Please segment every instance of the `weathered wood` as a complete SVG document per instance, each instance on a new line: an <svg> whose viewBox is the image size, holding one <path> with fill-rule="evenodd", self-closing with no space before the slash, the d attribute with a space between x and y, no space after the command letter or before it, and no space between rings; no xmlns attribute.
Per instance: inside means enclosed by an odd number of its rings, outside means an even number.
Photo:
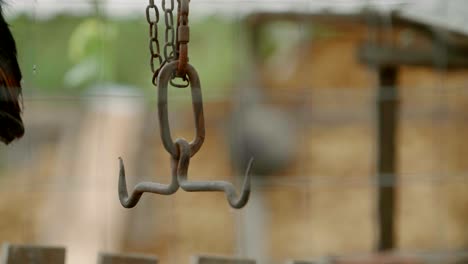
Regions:
<svg viewBox="0 0 468 264"><path fill-rule="evenodd" d="M194 264L256 264L256 260L247 259L235 258L216 256L205 256L201 255L199 256L195 256L195 260Z"/></svg>
<svg viewBox="0 0 468 264"><path fill-rule="evenodd" d="M157 264L159 259L155 256L148 255L132 254L116 254L104 253L100 253L99 256L98 260L98 264Z"/></svg>
<svg viewBox="0 0 468 264"><path fill-rule="evenodd" d="M318 263L313 261L296 260L293 260L286 263L289 264L313 264Z"/></svg>
<svg viewBox="0 0 468 264"><path fill-rule="evenodd" d="M4 244L3 249L3 259L0 264L60 264L65 264L65 256L66 252L65 248L59 247L47 247L28 245L16 245Z"/></svg>
<svg viewBox="0 0 468 264"><path fill-rule="evenodd" d="M398 68L394 67L382 67L378 69L379 81L379 85L377 103L378 143L378 180L378 210L379 232L378 251L385 251L393 249L395 241L394 235L395 231L394 219L395 215L396 169L396 136L398 117L397 80Z"/></svg>
<svg viewBox="0 0 468 264"><path fill-rule="evenodd" d="M447 53L442 50L438 51L438 49L428 50L420 50L371 45L364 45L358 49L358 58L362 63L371 65L384 67L387 66L414 66L434 68L434 66L438 66L442 60L444 68L451 69L464 69L468 68L468 60L466 54L453 52Z"/></svg>

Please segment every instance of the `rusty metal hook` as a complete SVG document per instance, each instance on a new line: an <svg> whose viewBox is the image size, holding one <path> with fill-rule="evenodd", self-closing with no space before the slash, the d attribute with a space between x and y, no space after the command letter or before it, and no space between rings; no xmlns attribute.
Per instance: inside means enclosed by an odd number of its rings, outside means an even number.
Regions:
<svg viewBox="0 0 468 264"><path fill-rule="evenodd" d="M165 65L161 70L158 77L158 114L160 126L160 132L162 141L165 148L171 155L174 159L178 157L178 151L172 138L170 128L168 116L168 102L167 97L169 84L178 68L178 61L174 61ZM195 139L190 143L191 157L197 153L203 144L205 137L205 130L203 105L200 80L198 74L193 66L187 63L186 70L187 76L191 87L193 111L194 111L195 127Z"/></svg>
<svg viewBox="0 0 468 264"><path fill-rule="evenodd" d="M174 81L177 77L178 76L174 75L172 80L170 82L171 85L176 88L186 88L190 86L190 83L188 78L184 76L185 77L180 77L184 83L179 84Z"/></svg>
<svg viewBox="0 0 468 264"><path fill-rule="evenodd" d="M231 183L223 181L204 181L190 182L187 178L188 171L191 155L190 144L184 139L177 139L175 144L177 147L180 153L178 165L178 181L181 188L188 192L224 192L229 203L233 208L240 209L246 205L249 199L251 190L250 185L250 173L253 162L253 158L249 161L240 195L238 195L234 187Z"/></svg>
<svg viewBox="0 0 468 264"><path fill-rule="evenodd" d="M174 50L174 40L166 43L164 50L166 55L164 62L159 53L159 43L157 37L157 24L159 20L159 12L154 4L154 0L149 0L149 5L145 11L150 28L151 42L150 40L151 64L153 74L153 84L158 87L158 113L161 137L164 147L171 156L171 165L172 179L169 185L151 182L142 182L137 184L129 197L123 159L119 157L120 167L118 190L120 203L126 208L132 208L138 203L142 195L147 192L165 195L174 194L180 187L184 190L190 192L224 192L231 207L239 209L245 206L250 196L250 172L253 162L253 157L249 162L244 180L243 186L240 194L237 193L235 187L231 183L223 181L204 181L192 182L188 181L187 176L190 160L200 149L204 142L205 136L205 129L201 86L198 74L193 66L188 63L188 44L190 40L190 28L188 24L189 6L189 0L178 0L177 46ZM195 137L190 143L184 139L178 139L174 142L171 135L168 113L168 103L167 96L169 83L179 88L191 87L192 101L195 123ZM167 32L172 32L173 39L174 28L172 24L172 12L175 2L171 0L171 7L167 9L163 0L162 5L166 15L166 40L170 39ZM179 85L173 81L177 77L183 79L185 83ZM161 66L156 70L154 63L157 58ZM168 57L168 51L171 46L173 50ZM154 20L150 15L154 8Z"/></svg>
<svg viewBox="0 0 468 264"><path fill-rule="evenodd" d="M177 177L177 171L178 169L176 164L171 164L172 175L172 179L169 185L151 182L141 182L136 185L131 195L129 197L128 193L126 179L124 163L122 158L119 158L120 166L119 181L118 185L119 195L119 200L123 207L128 208L132 208L136 206L144 192L147 192L164 195L170 195L175 193L179 189L179 185Z"/></svg>
<svg viewBox="0 0 468 264"><path fill-rule="evenodd" d="M200 81L196 70L188 63L186 68L187 76L191 85L192 99L195 121L196 134L194 140L190 143L184 139L178 139L174 142L171 135L168 116L167 89L170 81L178 67L178 61L174 61L165 65L161 71L158 78L159 95L158 98L158 113L160 124L161 136L164 146L171 156L171 163L172 179L169 185L151 182L142 182L137 184L129 197L128 193L123 159L119 157L120 165L120 170L118 187L119 193L119 199L123 207L130 208L134 207L139 201L142 195L147 192L165 195L170 195L176 193L180 186L184 190L190 192L224 192L229 203L234 208L239 209L245 206L249 199L250 195L250 171L253 163L253 159L250 160L246 173L242 189L239 196L235 188L231 183L223 181L206 181L192 182L188 181L187 176L190 158L198 152L204 141L205 133L203 107Z"/></svg>

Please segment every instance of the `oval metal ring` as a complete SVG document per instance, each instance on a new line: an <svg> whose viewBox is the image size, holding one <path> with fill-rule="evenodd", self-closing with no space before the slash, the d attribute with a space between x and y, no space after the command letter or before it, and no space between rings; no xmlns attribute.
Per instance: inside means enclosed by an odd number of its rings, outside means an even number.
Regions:
<svg viewBox="0 0 468 264"><path fill-rule="evenodd" d="M162 141L165 148L172 156L174 158L178 158L179 152L172 138L170 128L168 117L168 107L167 92L169 84L178 67L178 61L174 61L167 64L160 71L157 83L158 89L158 114L160 125L160 132ZM190 144L191 156L195 155L201 147L205 138L205 129L203 107L201 87L200 80L197 72L194 67L187 63L186 71L191 85L192 102L195 121L195 137Z"/></svg>

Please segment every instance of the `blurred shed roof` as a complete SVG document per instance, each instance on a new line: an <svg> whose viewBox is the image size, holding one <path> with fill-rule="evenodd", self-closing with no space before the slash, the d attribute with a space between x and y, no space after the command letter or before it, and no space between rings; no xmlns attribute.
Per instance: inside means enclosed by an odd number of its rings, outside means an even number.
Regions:
<svg viewBox="0 0 468 264"><path fill-rule="evenodd" d="M295 12L315 14L346 15L358 15L364 10L373 10L383 14L391 14L402 19L429 26L468 36L468 0L408 0L404 1L386 0L368 0L356 1L350 0L310 1L290 0L286 3L268 0L257 0L255 6L246 6L244 11L251 14L264 12L273 13ZM242 5L243 1L239 1L239 5Z"/></svg>
<svg viewBox="0 0 468 264"><path fill-rule="evenodd" d="M437 27L468 36L468 0L425 0L410 5L404 8L400 8L397 12L401 17L421 23L423 23L433 27Z"/></svg>
<svg viewBox="0 0 468 264"><path fill-rule="evenodd" d="M263 12L299 12L316 13L327 12L339 14L345 14L358 13L365 9L370 7L382 12L395 12L407 19L434 26L442 27L452 31L468 35L468 0L192 0L191 5L191 15L195 17L220 13L224 16L235 16ZM84 14L94 12L92 1L84 0L65 1L61 0L36 0L32 1L12 1L6 8L7 14L30 13L36 17L48 17L58 14L68 13L75 14ZM101 0L101 10L110 16L143 15L148 0ZM155 2L160 6L160 1Z"/></svg>
<svg viewBox="0 0 468 264"><path fill-rule="evenodd" d="M261 12L300 12L313 13L356 14L365 9L371 8L381 12L393 12L408 20L432 26L440 27L455 32L468 35L468 0L191 0L191 15L195 17L199 16L217 14L234 17ZM63 13L80 14L88 14L94 12L92 1L86 0L65 1L61 0L18 0L9 2L6 8L7 15L12 15L20 13L29 13L37 18L48 17ZM142 16L149 0L100 0L100 10L110 16L124 16L133 15ZM156 1L159 6L162 2Z"/></svg>

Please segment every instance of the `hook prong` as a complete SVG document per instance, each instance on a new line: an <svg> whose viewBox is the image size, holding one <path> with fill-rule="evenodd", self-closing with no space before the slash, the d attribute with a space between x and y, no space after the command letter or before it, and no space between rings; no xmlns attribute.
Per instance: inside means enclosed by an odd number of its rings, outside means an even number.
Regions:
<svg viewBox="0 0 468 264"><path fill-rule="evenodd" d="M252 157L247 168L242 189L240 195L237 194L235 187L231 183L224 181L196 181L190 182L187 178L188 167L190 159L190 147L188 142L182 139L176 140L176 145L178 146L180 155L178 163L178 180L181 188L188 192L224 192L229 203L233 208L238 209L243 208L249 200L250 194L250 173L254 160Z"/></svg>
<svg viewBox="0 0 468 264"><path fill-rule="evenodd" d="M131 195L129 197L126 180L125 169L123 159L119 157L120 168L119 177L118 190L120 202L124 208L132 208L136 206L144 192L147 192L164 195L170 195L174 193L179 189L179 185L177 179L177 166L172 166L172 179L170 184L168 185L158 183L148 182L141 182L136 185Z"/></svg>
<svg viewBox="0 0 468 264"><path fill-rule="evenodd" d="M251 170L254 162L254 158L252 156L248 164L245 174L240 197L235 202L234 197L237 196L234 191L235 196L230 198L228 196L228 200L232 208L240 209L244 207L247 203L250 197L251 187ZM228 193L225 194L228 195Z"/></svg>

